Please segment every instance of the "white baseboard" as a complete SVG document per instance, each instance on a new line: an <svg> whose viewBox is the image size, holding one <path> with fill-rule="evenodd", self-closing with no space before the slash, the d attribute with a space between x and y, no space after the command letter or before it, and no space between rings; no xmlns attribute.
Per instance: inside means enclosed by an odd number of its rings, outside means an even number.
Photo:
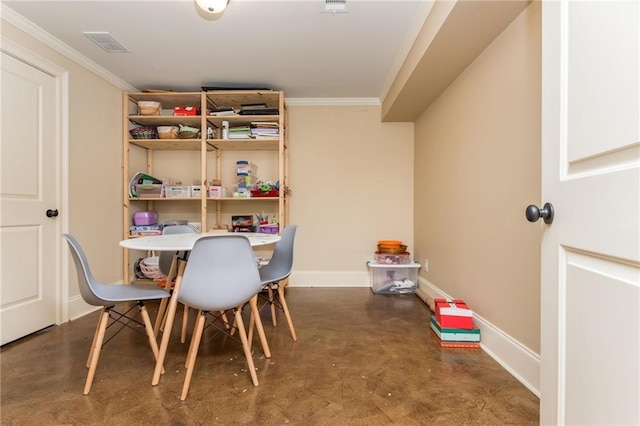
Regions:
<svg viewBox="0 0 640 426"><path fill-rule="evenodd" d="M481 348L527 388L539 398L540 397L539 382L540 365L541 361L540 356L480 316L474 313L474 318L476 326L481 329ZM445 293L421 276L419 279L419 289L432 298L451 298L451 296Z"/></svg>
<svg viewBox="0 0 640 426"><path fill-rule="evenodd" d="M370 287L368 272L351 271L294 271L289 278L288 286L293 287Z"/></svg>

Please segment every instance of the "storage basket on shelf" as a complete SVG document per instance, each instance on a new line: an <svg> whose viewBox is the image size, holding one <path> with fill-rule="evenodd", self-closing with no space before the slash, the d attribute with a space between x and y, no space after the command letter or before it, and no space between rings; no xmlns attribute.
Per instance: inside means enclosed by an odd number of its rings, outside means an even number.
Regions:
<svg viewBox="0 0 640 426"><path fill-rule="evenodd" d="M152 101L138 101L137 105L138 107L138 115L161 115L162 106L160 102Z"/></svg>
<svg viewBox="0 0 640 426"><path fill-rule="evenodd" d="M178 136L179 139L196 139L200 137L200 131L198 128L187 126L180 125Z"/></svg>
<svg viewBox="0 0 640 426"><path fill-rule="evenodd" d="M178 134L178 127L176 126L158 126L157 129L158 134L160 139L173 139L177 138Z"/></svg>
<svg viewBox="0 0 640 426"><path fill-rule="evenodd" d="M133 139L159 139L158 133L155 127L144 126L140 126L130 130L130 133Z"/></svg>
<svg viewBox="0 0 640 426"><path fill-rule="evenodd" d="M265 190L258 189L256 190L251 190L251 193L252 197L278 197L279 194L279 190L275 189Z"/></svg>

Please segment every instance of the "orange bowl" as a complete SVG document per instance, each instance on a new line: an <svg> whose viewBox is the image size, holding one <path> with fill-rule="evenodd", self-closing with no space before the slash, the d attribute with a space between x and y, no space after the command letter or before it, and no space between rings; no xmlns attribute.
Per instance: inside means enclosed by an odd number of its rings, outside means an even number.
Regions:
<svg viewBox="0 0 640 426"><path fill-rule="evenodd" d="M378 251L379 253L392 254L406 254L407 246L405 245L401 245L398 247L382 247L378 244Z"/></svg>
<svg viewBox="0 0 640 426"><path fill-rule="evenodd" d="M399 248L402 244L402 242L397 240L382 240L378 241L378 247L391 248Z"/></svg>

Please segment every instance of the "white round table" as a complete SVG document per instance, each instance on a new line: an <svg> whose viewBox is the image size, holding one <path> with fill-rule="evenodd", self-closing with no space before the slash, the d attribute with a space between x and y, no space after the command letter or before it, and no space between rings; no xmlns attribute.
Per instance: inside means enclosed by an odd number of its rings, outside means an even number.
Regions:
<svg viewBox="0 0 640 426"><path fill-rule="evenodd" d="M216 235L246 235L249 239L252 246L258 246L272 244L278 242L281 237L276 234L252 233L186 233L184 234L178 234L156 235L137 237L124 240L119 243L121 247L134 250L155 251L180 251L191 250L198 239L205 236Z"/></svg>

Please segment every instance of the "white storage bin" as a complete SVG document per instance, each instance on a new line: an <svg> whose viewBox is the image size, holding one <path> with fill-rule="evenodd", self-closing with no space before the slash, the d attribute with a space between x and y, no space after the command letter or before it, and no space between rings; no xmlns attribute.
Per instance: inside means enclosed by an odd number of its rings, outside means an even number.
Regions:
<svg viewBox="0 0 640 426"><path fill-rule="evenodd" d="M164 193L166 198L190 198L190 186L170 186L166 185L164 189Z"/></svg>
<svg viewBox="0 0 640 426"><path fill-rule="evenodd" d="M407 264L380 264L371 261L368 262L371 290L377 294L398 294L415 293L418 282L418 272L421 265L415 262Z"/></svg>

